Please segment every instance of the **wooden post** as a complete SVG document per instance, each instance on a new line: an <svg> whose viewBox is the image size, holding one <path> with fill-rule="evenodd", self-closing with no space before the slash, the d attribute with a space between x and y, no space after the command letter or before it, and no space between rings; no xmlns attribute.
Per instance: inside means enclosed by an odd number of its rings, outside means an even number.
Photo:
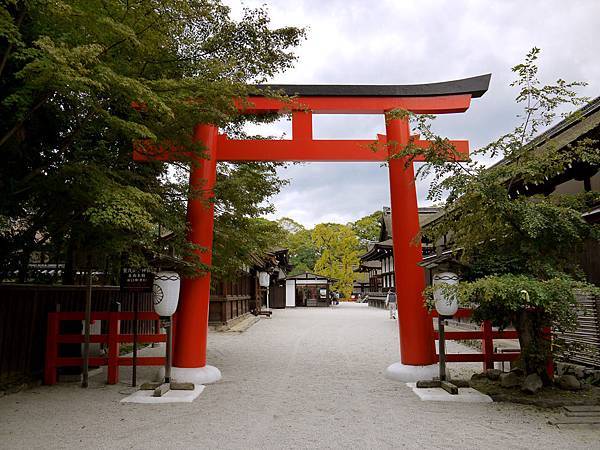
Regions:
<svg viewBox="0 0 600 450"><path fill-rule="evenodd" d="M438 317L439 347L439 376L440 382L446 381L446 364L445 341L445 329L444 320L443 316L439 315Z"/></svg>
<svg viewBox="0 0 600 450"><path fill-rule="evenodd" d="M494 368L493 353L493 341L492 326L490 321L484 321L481 328L483 334L482 345L482 352L484 356L484 363L483 361L484 370L492 369Z"/></svg>
<svg viewBox="0 0 600 450"><path fill-rule="evenodd" d="M165 374L164 383L170 383L171 381L172 354L172 317L169 317L166 326L166 357Z"/></svg>
<svg viewBox="0 0 600 450"><path fill-rule="evenodd" d="M83 370L81 388L88 388L89 368L90 335L91 310L92 296L92 270L90 265L88 272L88 276L86 292L85 314L84 323L84 339L83 362Z"/></svg>
<svg viewBox="0 0 600 450"><path fill-rule="evenodd" d="M135 387L137 384L137 352L138 330L139 322L138 318L139 302L139 294L136 290L134 293L134 302L133 307L134 311L133 330L133 347L132 370L132 387Z"/></svg>
<svg viewBox="0 0 600 450"><path fill-rule="evenodd" d="M554 365L552 356L552 352L550 350L546 363L546 372L550 380L553 380L554 376ZM543 338L550 340L549 346L551 350L552 347L552 332L551 327L544 327L542 330Z"/></svg>
<svg viewBox="0 0 600 450"><path fill-rule="evenodd" d="M397 308L400 343L401 363L405 365L420 366L433 365L436 361L435 344L432 321L423 303L423 291L425 284L423 268L417 265L422 259L422 246L412 241L420 232L417 201L412 161L407 164L406 159L392 157L408 144L410 137L408 119L386 117L386 130L388 142L396 144L390 148L389 175L393 239L395 285L397 290Z"/></svg>
<svg viewBox="0 0 600 450"><path fill-rule="evenodd" d="M49 385L54 385L57 381L57 371L56 362L58 350L58 345L57 341L59 330L58 312L50 312L48 315L47 334L46 343L46 354L44 374L44 384Z"/></svg>
<svg viewBox="0 0 600 450"><path fill-rule="evenodd" d="M119 367L118 363L119 353L118 335L119 331L119 319L118 312L111 312L109 316L108 333L108 351L107 384L116 384L119 380Z"/></svg>

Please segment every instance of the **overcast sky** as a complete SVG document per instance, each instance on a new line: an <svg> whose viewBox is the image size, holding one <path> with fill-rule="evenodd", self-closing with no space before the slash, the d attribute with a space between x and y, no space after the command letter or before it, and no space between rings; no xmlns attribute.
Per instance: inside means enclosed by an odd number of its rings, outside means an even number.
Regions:
<svg viewBox="0 0 600 450"><path fill-rule="evenodd" d="M299 57L295 67L269 81L275 83L304 84L415 84L458 79L492 72L491 88L482 98L474 99L467 113L441 116L436 121L435 130L448 138L470 140L472 148L480 147L515 126L518 107L513 103L517 92L507 85L514 79L510 68L522 61L525 54L534 46L541 47L540 77L543 82L553 82L559 77L590 83L581 93L590 97L600 96L600 0L485 1L435 0L264 0L243 2L224 0L232 9L234 17L241 13L241 6L256 7L266 3L274 26L298 26L307 28L308 38L296 52ZM289 217L309 227L322 222L347 223L390 204L387 168L375 163L311 163L292 166L279 172L291 182L273 201L277 209L276 217ZM384 116L314 116L314 134L316 138L347 138L374 139L377 133L385 133ZM264 135L291 135L289 124L280 123L260 129ZM420 182L417 187L420 206L426 206L427 183Z"/></svg>

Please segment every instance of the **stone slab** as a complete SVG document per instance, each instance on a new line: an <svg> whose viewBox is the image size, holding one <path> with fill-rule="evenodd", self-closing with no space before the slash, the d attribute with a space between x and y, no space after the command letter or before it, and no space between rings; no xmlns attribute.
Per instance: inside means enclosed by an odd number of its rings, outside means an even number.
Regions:
<svg viewBox="0 0 600 450"><path fill-rule="evenodd" d="M161 397L153 397L154 391L146 390L139 390L121 400L120 403L134 403L151 404L174 403L191 403L201 394L205 387L204 385L195 385L194 390L171 390Z"/></svg>
<svg viewBox="0 0 600 450"><path fill-rule="evenodd" d="M549 424L555 425L564 424L600 424L600 417L565 417L549 421Z"/></svg>
<svg viewBox="0 0 600 450"><path fill-rule="evenodd" d="M564 414L568 417L600 417L600 411L582 411L570 412L568 411Z"/></svg>
<svg viewBox="0 0 600 450"><path fill-rule="evenodd" d="M596 412L600 414L600 405L596 406L597 405L568 405L564 407L567 411L574 412Z"/></svg>
<svg viewBox="0 0 600 450"><path fill-rule="evenodd" d="M491 403L493 402L492 398L472 388L460 388L457 395L453 395L440 388L417 388L415 383L406 383L407 386L411 388L416 395L423 401L459 402L468 403Z"/></svg>

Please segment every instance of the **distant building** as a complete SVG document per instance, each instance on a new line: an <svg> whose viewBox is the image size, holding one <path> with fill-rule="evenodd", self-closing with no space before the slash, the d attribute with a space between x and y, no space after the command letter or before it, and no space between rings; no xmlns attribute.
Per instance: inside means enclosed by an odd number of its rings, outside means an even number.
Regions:
<svg viewBox="0 0 600 450"><path fill-rule="evenodd" d="M369 244L367 252L360 257L360 262L359 267L354 271L358 272L367 273L369 281L367 292L369 305L379 307L384 307L385 297L389 289L395 286L394 258L393 253L392 219L391 208L384 206L380 220L380 233L378 242ZM419 208L419 221L421 226L439 215L441 211L440 208L432 207ZM434 250L433 245L426 241L422 241L423 254L431 254Z"/></svg>
<svg viewBox="0 0 600 450"><path fill-rule="evenodd" d="M300 307L304 306L308 307L329 306L331 302L330 294L331 290L331 284L337 280L320 275L308 272L286 278L286 306L293 307Z"/></svg>
<svg viewBox="0 0 600 450"><path fill-rule="evenodd" d="M600 152L600 96L586 105L570 117L560 122L543 133L528 144L531 152L539 151L550 145L554 146L559 150L575 144L584 139L592 139ZM572 332L562 334L558 337L571 345L572 349L561 355L563 361L600 368L600 317L597 298L577 295L581 310L578 314L578 328ZM600 168L584 161L577 161L569 166L563 171L549 177L542 183L535 185L517 181L511 186L510 194L531 196L537 194L549 195L570 194L593 191L600 192ZM451 235L436 243L434 252L425 256L421 264L425 269L427 283L431 284L433 275L439 272L450 271L460 274L463 267L459 260L461 249L453 247ZM588 281L600 287L600 241L590 239L585 244L581 254L575 255ZM586 212L581 217L590 223L600 223L600 203L596 203ZM434 225L439 216L421 226L425 228ZM497 165L511 164L505 160L501 160Z"/></svg>
<svg viewBox="0 0 600 450"><path fill-rule="evenodd" d="M600 98L599 96L568 118L560 122L537 137L528 144L532 151L539 151L551 145L560 150L574 144L584 139L591 139L595 141L600 153ZM562 194L574 194L582 192L600 191L600 172L599 167L590 165L582 160L573 164L564 171L548 178L544 183L528 185L521 181L514 182L511 188L511 194L531 196L537 194L551 195ZM449 270L460 274L461 266L457 256L461 250L454 248L451 236L445 236L444 239L431 246L431 251L424 253L422 265L426 270L426 279L429 285L435 273ZM600 285L600 242L591 240L586 243L582 253L579 257L581 266L589 282ZM590 223L600 223L600 204L596 204L587 212L581 216ZM422 225L423 230L433 225L444 213L440 213ZM495 166L510 164L505 160L501 160Z"/></svg>

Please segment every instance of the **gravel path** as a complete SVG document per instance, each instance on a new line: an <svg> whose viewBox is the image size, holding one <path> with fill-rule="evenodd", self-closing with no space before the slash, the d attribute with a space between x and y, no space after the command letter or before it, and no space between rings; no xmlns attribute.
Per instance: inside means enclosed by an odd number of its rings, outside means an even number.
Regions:
<svg viewBox="0 0 600 450"><path fill-rule="evenodd" d="M263 319L244 333L210 333L209 363L221 368L224 378L217 384L208 386L193 404L144 405L120 404L119 400L130 390L125 383L114 386L103 386L103 376L96 377L90 389L84 390L73 384L39 388L0 398L0 448L370 448L426 448L438 447L463 449L488 448L534 449L567 448L600 448L600 430L559 430L546 422L557 413L519 405L501 404L466 404L422 402L405 385L384 379L383 370L398 359L396 323L386 317L387 312L362 305L343 304L336 308L301 308L275 311L272 319ZM151 368L140 368L140 378L150 378ZM467 375L473 366L463 365L461 371ZM127 381L128 369L122 369L122 381ZM450 351L462 349L455 345Z"/></svg>

